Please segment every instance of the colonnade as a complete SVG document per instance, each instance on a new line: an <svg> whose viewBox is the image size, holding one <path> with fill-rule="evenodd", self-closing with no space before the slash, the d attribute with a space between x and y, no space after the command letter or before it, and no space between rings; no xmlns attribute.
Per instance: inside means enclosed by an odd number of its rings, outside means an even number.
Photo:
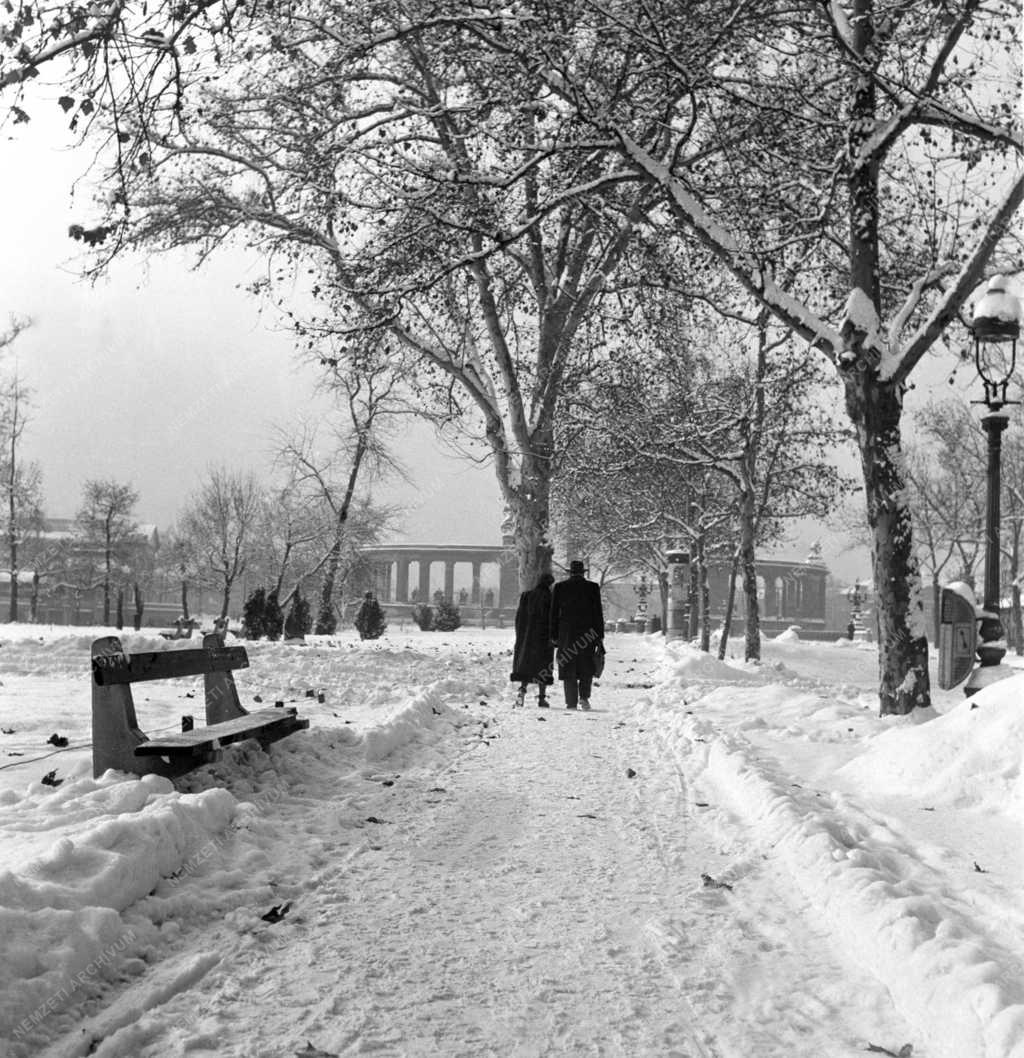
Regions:
<svg viewBox="0 0 1024 1058"><path fill-rule="evenodd" d="M431 602L434 592L441 590L445 597L456 602L493 609L514 608L518 600L518 576L514 553L506 546L489 547L403 544L364 548L361 553L373 566L378 598L381 602L404 603ZM461 588L464 598L456 594L456 568L469 565L469 586ZM432 579L435 565L443 566L443 580L438 584ZM413 563L417 566L415 581L411 576ZM489 574L485 585L485 566Z"/></svg>

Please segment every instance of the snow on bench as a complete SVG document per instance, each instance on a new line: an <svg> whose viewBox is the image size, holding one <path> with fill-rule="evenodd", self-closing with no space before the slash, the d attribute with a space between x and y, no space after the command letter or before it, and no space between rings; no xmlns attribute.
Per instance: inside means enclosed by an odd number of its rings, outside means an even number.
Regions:
<svg viewBox="0 0 1024 1058"><path fill-rule="evenodd" d="M222 746L254 737L264 746L295 731L308 728L310 720L297 717L295 706L281 706L248 713L240 704L232 670L249 666L245 647L226 647L217 633L206 634L201 649L155 651L126 654L118 637L100 637L92 643L92 689L93 771L96 778L109 768L138 774L155 773L173 778L219 758ZM194 676L204 675L206 727L151 739L139 728L130 685L136 682Z"/></svg>

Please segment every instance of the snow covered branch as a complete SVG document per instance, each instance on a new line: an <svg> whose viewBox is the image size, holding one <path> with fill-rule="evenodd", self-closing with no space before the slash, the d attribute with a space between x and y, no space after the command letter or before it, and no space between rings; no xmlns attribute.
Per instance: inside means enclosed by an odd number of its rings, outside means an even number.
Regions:
<svg viewBox="0 0 1024 1058"><path fill-rule="evenodd" d="M1024 198L1024 170L1019 170L1006 190L1001 201L991 215L975 245L969 252L960 272L935 309L910 340L901 356L894 360L893 381L900 382L904 381L926 352L938 338L982 280L985 267L1000 240L1007 232Z"/></svg>

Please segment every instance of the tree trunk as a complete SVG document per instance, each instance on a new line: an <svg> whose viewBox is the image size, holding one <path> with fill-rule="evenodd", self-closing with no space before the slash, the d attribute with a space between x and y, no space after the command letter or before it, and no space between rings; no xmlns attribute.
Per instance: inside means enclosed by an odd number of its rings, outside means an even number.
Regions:
<svg viewBox="0 0 1024 1058"><path fill-rule="evenodd" d="M143 612L144 606L142 593L138 582L134 582L133 586L134 606L134 617L133 626L135 631L140 631L142 626Z"/></svg>
<svg viewBox="0 0 1024 1058"><path fill-rule="evenodd" d="M40 578L38 572L34 572L33 575L31 596L30 597L30 615L29 619L31 623L36 623L38 619L38 608L40 584Z"/></svg>
<svg viewBox="0 0 1024 1058"><path fill-rule="evenodd" d="M10 426L10 446L8 474L8 541L10 561L10 603L9 620L15 623L18 619L18 538L16 520L17 509L16 496L17 473L16 446L19 434L17 388L15 392L14 419Z"/></svg>
<svg viewBox="0 0 1024 1058"><path fill-rule="evenodd" d="M741 563L743 575L743 587L745 606L745 652L744 656L746 661L761 661L761 651L760 615L757 583L756 560L753 537L748 540L744 540L741 545Z"/></svg>
<svg viewBox="0 0 1024 1058"><path fill-rule="evenodd" d="M941 586L939 583L938 576L933 578L932 587L933 609L933 634L935 644L939 643L940 639L941 611Z"/></svg>
<svg viewBox="0 0 1024 1058"><path fill-rule="evenodd" d="M180 590L182 617L187 621L191 619L189 610L188 597L188 585L187 581L184 577L181 579Z"/></svg>
<svg viewBox="0 0 1024 1058"><path fill-rule="evenodd" d="M740 540L736 560L742 570L745 613L745 661L759 661L761 656L760 617L757 595L756 558L756 501L752 476L745 472L745 484L741 487L739 516Z"/></svg>
<svg viewBox="0 0 1024 1058"><path fill-rule="evenodd" d="M698 551L696 568L698 577L697 588L699 619L700 651L710 653L710 593L708 581L708 568L703 536L698 542Z"/></svg>
<svg viewBox="0 0 1024 1058"><path fill-rule="evenodd" d="M918 564L912 546L911 515L906 503L900 464L900 421L902 398L897 386L878 379L874 371L856 371L846 374L846 404L849 415L857 428L869 524L873 536L872 557L879 653L880 715L902 715L930 704L928 652Z"/></svg>
<svg viewBox="0 0 1024 1058"><path fill-rule="evenodd" d="M116 627L119 631L123 629L124 619L124 592L123 588L119 588L117 593L116 602Z"/></svg>
<svg viewBox="0 0 1024 1058"><path fill-rule="evenodd" d="M14 510L12 505L11 516L12 520L9 538L10 566L10 598L9 621L15 623L18 619L18 573L17 540L13 525Z"/></svg>
<svg viewBox="0 0 1024 1058"><path fill-rule="evenodd" d="M550 571L553 551L549 537L550 505L550 467L547 460L528 456L524 461L522 483L515 489L506 489L506 496L510 498L515 556L516 556L519 593L535 588L541 574Z"/></svg>
<svg viewBox="0 0 1024 1058"><path fill-rule="evenodd" d="M1022 527L1019 522L1014 521L1011 547L1010 572L1011 596L1011 616L1013 645L1016 653L1019 657L1024 651L1024 629L1022 629L1021 594L1019 585L1020 563L1020 544Z"/></svg>
<svg viewBox="0 0 1024 1058"><path fill-rule="evenodd" d="M727 652L727 641L730 634L735 603L736 585L740 560L740 553L738 549L734 554L731 566L726 601L726 605L718 652L718 660L724 660Z"/></svg>
<svg viewBox="0 0 1024 1058"><path fill-rule="evenodd" d="M333 616L337 617L334 605L335 586L339 568L341 552L347 520L362 462L369 447L369 439L365 432L360 430L358 436L345 493L337 510L335 538L327 564L321 591L320 603L317 619L317 634L323 634L320 630L321 615L329 613Z"/></svg>
<svg viewBox="0 0 1024 1058"><path fill-rule="evenodd" d="M849 281L852 298L857 298L857 310L844 326L843 336L848 345L841 358L847 412L857 429L869 523L873 537L872 555L879 654L881 715L902 715L930 704L927 642L918 563L913 549L911 516L905 501L901 459L900 417L902 410L902 382L881 378L878 348L868 346L866 310L869 305L876 320L881 317L878 175L879 154L866 142L876 129L876 88L871 62L874 51L874 0L854 0L849 20L852 31L852 51L861 61L854 69L853 99L848 124Z"/></svg>
<svg viewBox="0 0 1024 1058"><path fill-rule="evenodd" d="M661 633L663 636L667 635L668 617L669 579L667 570L662 570L658 572L658 578L659 594L661 606Z"/></svg>
<svg viewBox="0 0 1024 1058"><path fill-rule="evenodd" d="M285 545L284 553L276 583L276 590L279 595L283 588L284 579L290 559L290 554L294 545L290 542ZM286 599L282 606L288 603Z"/></svg>
<svg viewBox="0 0 1024 1058"><path fill-rule="evenodd" d="M320 624L321 615L328 614L335 615L334 604L333 602L337 572L340 564L341 541L340 534L332 546L321 587L321 593L316 630L317 634L329 634L324 626Z"/></svg>
<svg viewBox="0 0 1024 1058"><path fill-rule="evenodd" d="M225 577L223 593L221 610L219 615L221 619L226 620L229 612L231 590L233 582L233 578L230 579Z"/></svg>
<svg viewBox="0 0 1024 1058"><path fill-rule="evenodd" d="M105 539L105 558L103 592L103 625L110 625L111 599L111 585L112 553L110 529L108 522Z"/></svg>

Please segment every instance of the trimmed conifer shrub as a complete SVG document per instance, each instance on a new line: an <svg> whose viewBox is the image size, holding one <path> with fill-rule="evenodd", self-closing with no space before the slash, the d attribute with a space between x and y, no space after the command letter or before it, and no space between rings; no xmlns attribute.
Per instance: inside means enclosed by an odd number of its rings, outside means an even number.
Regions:
<svg viewBox="0 0 1024 1058"><path fill-rule="evenodd" d="M440 631L452 631L458 629L461 625L461 616L459 607L450 599L443 597L437 599L436 610L434 617L434 629Z"/></svg>
<svg viewBox="0 0 1024 1058"><path fill-rule="evenodd" d="M284 630L286 637L292 639L301 639L312 630L312 620L308 601L302 596L301 592L297 586L293 595L288 615L285 621Z"/></svg>
<svg viewBox="0 0 1024 1058"><path fill-rule="evenodd" d="M421 630L426 631L434 630L434 611L432 607L423 603L415 605L411 612L412 618Z"/></svg>
<svg viewBox="0 0 1024 1058"><path fill-rule="evenodd" d="M246 600L243 607L243 633L246 639L255 640L266 634L265 617L267 600L265 588L257 587Z"/></svg>
<svg viewBox="0 0 1024 1058"><path fill-rule="evenodd" d="M337 618L334 614L334 609L331 605L322 603L319 612L316 616L316 626L313 630L317 636L333 636L337 629Z"/></svg>
<svg viewBox="0 0 1024 1058"><path fill-rule="evenodd" d="M268 639L274 641L280 639L284 626L284 617L279 603L277 589L267 592L264 613L264 631Z"/></svg>
<svg viewBox="0 0 1024 1058"><path fill-rule="evenodd" d="M387 628L387 621L385 612L372 592L366 592L362 601L355 614L354 623L362 639L375 639L380 637Z"/></svg>

